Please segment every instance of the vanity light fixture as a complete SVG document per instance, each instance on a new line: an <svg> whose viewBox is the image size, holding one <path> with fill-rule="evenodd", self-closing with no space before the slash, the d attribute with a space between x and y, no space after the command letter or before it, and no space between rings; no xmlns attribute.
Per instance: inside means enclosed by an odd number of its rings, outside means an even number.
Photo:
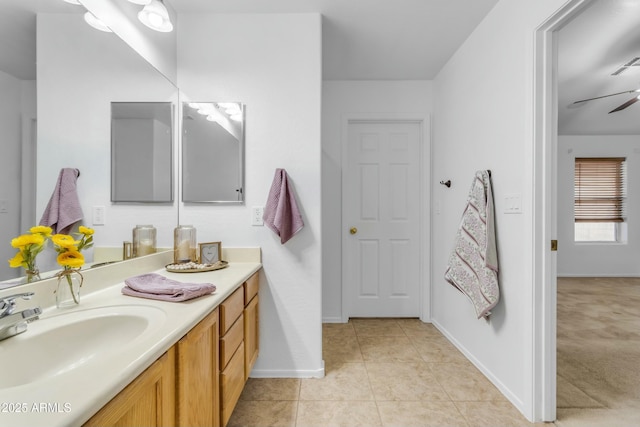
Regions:
<svg viewBox="0 0 640 427"><path fill-rule="evenodd" d="M151 1L152 0L129 0L129 2L140 5L144 6L148 5Z"/></svg>
<svg viewBox="0 0 640 427"><path fill-rule="evenodd" d="M112 30L105 24L100 20L93 14L91 12L87 11L84 15L85 22L86 22L91 26L96 29L105 32L112 32Z"/></svg>
<svg viewBox="0 0 640 427"><path fill-rule="evenodd" d="M138 19L146 26L156 31L163 32L171 32L173 29L173 25L170 20L168 12L162 0L151 0L138 14Z"/></svg>
<svg viewBox="0 0 640 427"><path fill-rule="evenodd" d="M62 0L64 1L71 4L76 5L81 5L80 1L78 0Z"/></svg>

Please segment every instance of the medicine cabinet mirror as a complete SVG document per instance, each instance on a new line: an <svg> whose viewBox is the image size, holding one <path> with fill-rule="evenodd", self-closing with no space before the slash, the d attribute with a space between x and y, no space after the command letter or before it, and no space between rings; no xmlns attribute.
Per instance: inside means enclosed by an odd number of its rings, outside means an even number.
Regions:
<svg viewBox="0 0 640 427"><path fill-rule="evenodd" d="M244 182L244 136L245 106L238 102L191 102L182 104L182 202L207 203L242 204L244 200L243 188Z"/></svg>
<svg viewBox="0 0 640 427"><path fill-rule="evenodd" d="M145 202L160 203L173 201L172 154L173 148L172 126L173 110L171 102L111 102L111 201L116 202Z"/></svg>

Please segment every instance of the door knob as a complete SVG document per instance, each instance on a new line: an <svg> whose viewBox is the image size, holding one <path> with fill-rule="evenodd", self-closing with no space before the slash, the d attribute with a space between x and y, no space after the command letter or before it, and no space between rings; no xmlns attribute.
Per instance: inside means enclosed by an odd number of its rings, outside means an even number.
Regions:
<svg viewBox="0 0 640 427"><path fill-rule="evenodd" d="M349 230L352 235L356 234L358 230L357 229L356 227L351 227L353 228L349 228L351 229Z"/></svg>

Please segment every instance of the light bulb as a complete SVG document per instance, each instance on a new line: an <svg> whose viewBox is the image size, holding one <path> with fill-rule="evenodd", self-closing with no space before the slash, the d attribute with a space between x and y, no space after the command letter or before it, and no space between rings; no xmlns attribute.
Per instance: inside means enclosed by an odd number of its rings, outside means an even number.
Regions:
<svg viewBox="0 0 640 427"><path fill-rule="evenodd" d="M105 32L112 32L112 30L105 24L94 15L91 12L87 11L84 15L85 22L86 22L91 26L96 29Z"/></svg>
<svg viewBox="0 0 640 427"><path fill-rule="evenodd" d="M170 32L173 30L173 26L170 20L168 12L163 3L159 0L151 0L149 4L144 7L138 14L138 18L143 24L152 29L161 32Z"/></svg>

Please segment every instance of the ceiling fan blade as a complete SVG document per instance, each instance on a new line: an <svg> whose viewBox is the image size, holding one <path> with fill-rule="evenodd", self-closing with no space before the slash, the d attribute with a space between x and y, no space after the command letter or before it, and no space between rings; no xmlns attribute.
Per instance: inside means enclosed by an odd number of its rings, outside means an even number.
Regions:
<svg viewBox="0 0 640 427"><path fill-rule="evenodd" d="M640 89L635 89L633 90L625 91L606 95L590 98L577 101L573 102L573 104L583 103L588 101L600 99L612 96L614 96L622 94L640 92Z"/></svg>
<svg viewBox="0 0 640 427"><path fill-rule="evenodd" d="M609 114L615 112L620 111L626 108L635 103L639 100L638 97L634 97L623 104L619 106L613 110L609 112Z"/></svg>

